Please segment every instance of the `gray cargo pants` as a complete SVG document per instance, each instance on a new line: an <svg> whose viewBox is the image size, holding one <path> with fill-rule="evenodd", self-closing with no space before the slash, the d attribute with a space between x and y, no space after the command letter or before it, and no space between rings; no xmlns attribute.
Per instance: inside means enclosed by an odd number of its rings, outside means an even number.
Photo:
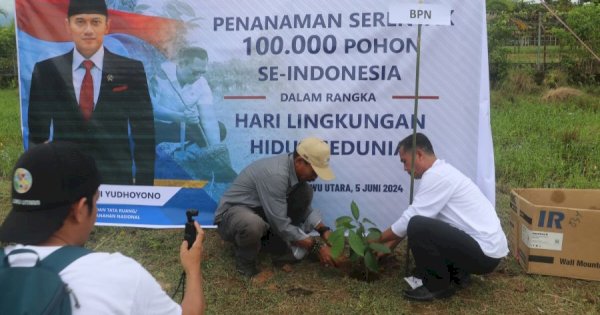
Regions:
<svg viewBox="0 0 600 315"><path fill-rule="evenodd" d="M273 254L284 255L291 252L286 242L277 235L271 232L270 226L262 208L253 208L243 205L235 205L225 211L219 224L217 231L223 239L234 244L236 258L248 261L255 261L262 247ZM292 187L287 197L288 213L293 225L301 227L306 219L310 214L308 210L313 198L313 189L308 183L302 182Z"/></svg>

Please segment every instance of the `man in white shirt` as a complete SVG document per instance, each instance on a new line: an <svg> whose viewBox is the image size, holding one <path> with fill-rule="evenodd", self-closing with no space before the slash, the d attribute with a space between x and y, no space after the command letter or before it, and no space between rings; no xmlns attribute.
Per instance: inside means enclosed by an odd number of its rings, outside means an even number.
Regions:
<svg viewBox="0 0 600 315"><path fill-rule="evenodd" d="M83 246L89 237L97 217L97 202L99 195L100 176L93 158L73 144L58 141L40 144L27 151L19 158L13 171L12 200L12 209L0 228L0 241L9 244L6 248L0 248L8 257L11 266L23 267L35 264L37 258L43 259L63 246ZM202 285L201 261L204 233L196 221L197 237L189 250L187 241L183 241L180 247L180 260L187 277L184 297L181 306L174 302L163 290L150 273L134 260L119 253L92 252L75 260L58 274L72 291L71 304L72 314L204 314L204 299ZM38 256L27 253L10 253L17 249L33 250ZM20 305L33 302L25 300L13 302ZM11 305L2 305L3 310Z"/></svg>
<svg viewBox="0 0 600 315"><path fill-rule="evenodd" d="M405 170L410 174L414 163L414 177L421 180L413 201L396 222L382 234L381 242L398 242L408 236L408 246L415 259L416 269L423 281L423 285L411 290L405 291L405 297L410 300L425 301L452 296L457 288L463 288L470 283L470 274L485 274L493 271L500 261L508 252L507 241L494 207L473 182L458 170L443 160L437 159L430 141L424 134L417 133L413 164L413 140L411 135L402 140L398 146L400 158Z"/></svg>

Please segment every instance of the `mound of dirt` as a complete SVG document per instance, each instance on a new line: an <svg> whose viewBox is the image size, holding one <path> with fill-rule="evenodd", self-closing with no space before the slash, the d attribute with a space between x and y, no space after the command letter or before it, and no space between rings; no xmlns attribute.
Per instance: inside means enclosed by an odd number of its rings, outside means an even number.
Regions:
<svg viewBox="0 0 600 315"><path fill-rule="evenodd" d="M563 101L571 99L580 96L585 93L575 88L565 87L560 87L555 89L551 89L542 96L542 100L550 102Z"/></svg>

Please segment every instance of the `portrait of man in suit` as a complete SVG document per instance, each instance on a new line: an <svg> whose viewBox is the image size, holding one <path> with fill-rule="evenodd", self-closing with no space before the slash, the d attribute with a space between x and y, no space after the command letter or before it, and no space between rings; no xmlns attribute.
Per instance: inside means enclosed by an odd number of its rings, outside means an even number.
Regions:
<svg viewBox="0 0 600 315"><path fill-rule="evenodd" d="M74 49L65 54L36 63L32 75L28 113L29 147L49 141L68 141L80 144L86 152L94 157L101 175L103 184L128 185L154 185L155 141L153 110L143 64L139 61L114 54L103 45L104 35L108 34L110 27L110 21L105 0L70 0L65 26L74 43Z"/></svg>

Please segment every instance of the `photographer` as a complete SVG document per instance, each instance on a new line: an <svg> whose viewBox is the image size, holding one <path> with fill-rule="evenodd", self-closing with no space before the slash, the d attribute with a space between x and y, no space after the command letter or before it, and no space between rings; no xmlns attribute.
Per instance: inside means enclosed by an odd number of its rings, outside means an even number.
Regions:
<svg viewBox="0 0 600 315"><path fill-rule="evenodd" d="M96 220L100 178L94 159L80 150L75 144L52 142L37 145L22 155L15 165L12 189L12 209L0 228L0 241L9 244L6 248L0 248L8 257L11 266L31 267L38 258L42 260L54 252L68 246L81 248L88 239ZM150 273L134 260L119 253L90 252L74 260L58 273L71 291L71 314L204 314L204 304L201 267L204 232L196 221L195 226L197 233L195 240L188 251L188 241L183 241L180 247L180 260L187 277L187 284L182 304L178 305L166 294ZM18 301L4 303L2 309L24 305ZM35 253L10 253L17 249L26 249Z"/></svg>

